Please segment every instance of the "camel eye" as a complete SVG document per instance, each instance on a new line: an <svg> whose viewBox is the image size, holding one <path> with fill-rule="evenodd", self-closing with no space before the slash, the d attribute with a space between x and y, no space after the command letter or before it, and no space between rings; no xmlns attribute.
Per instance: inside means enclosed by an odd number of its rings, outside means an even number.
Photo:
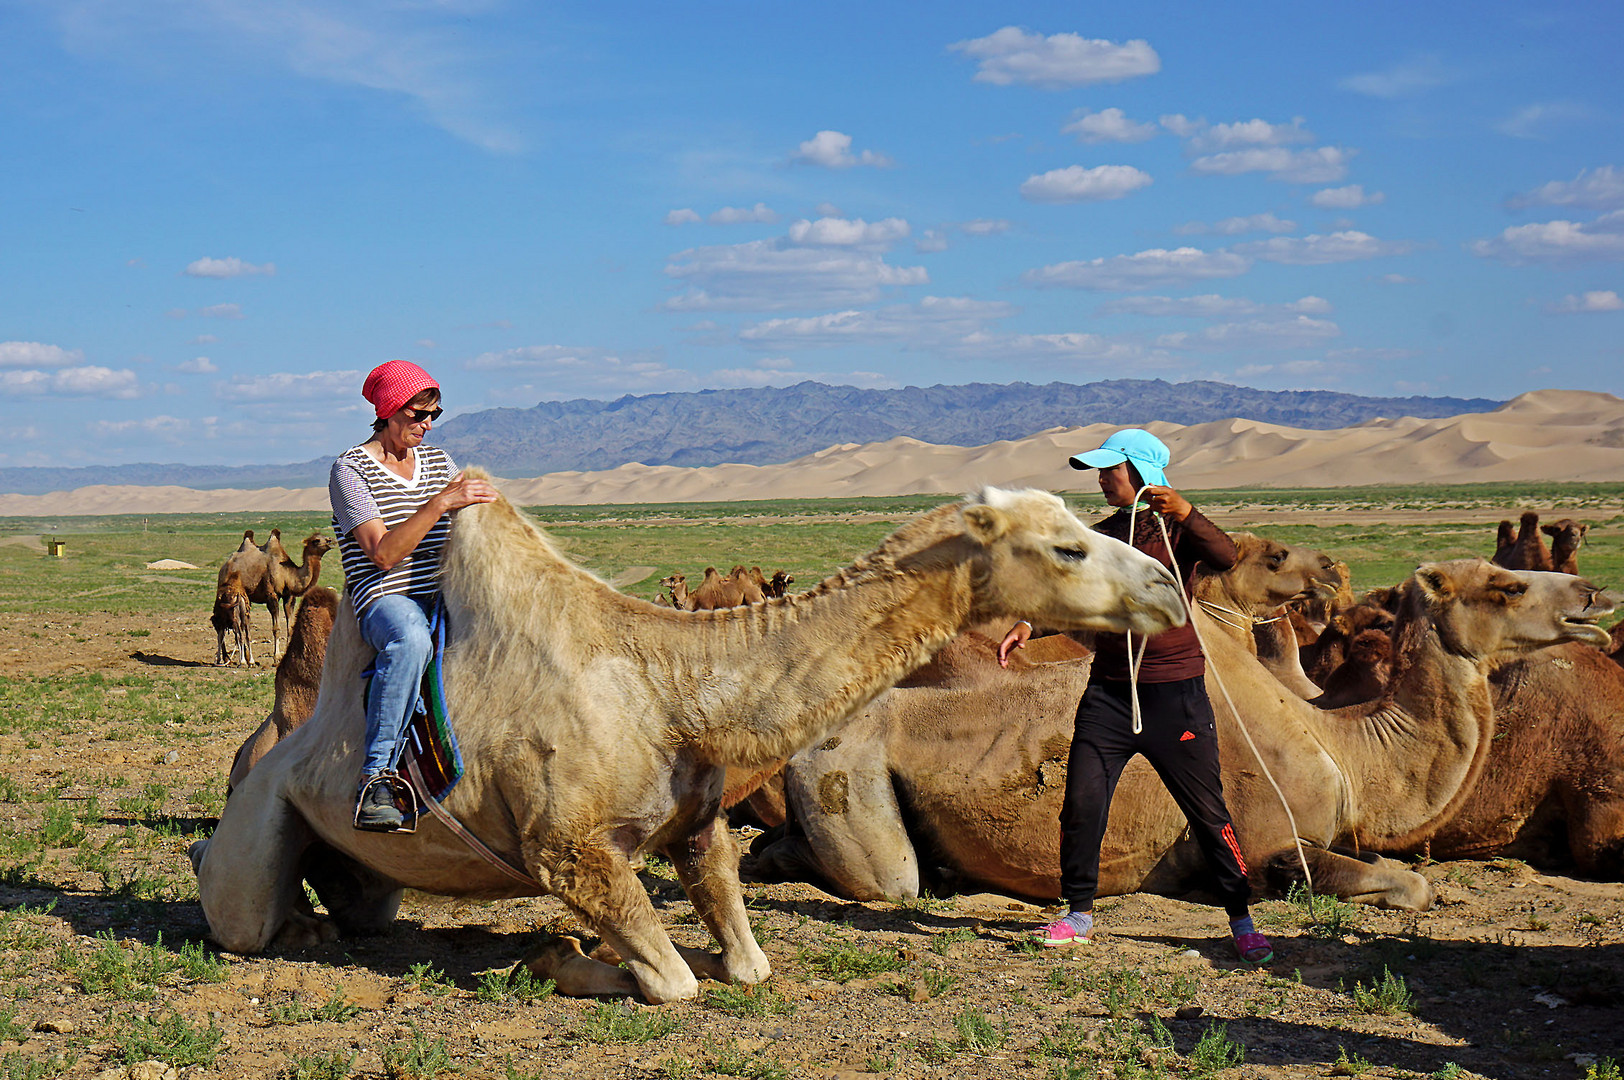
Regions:
<svg viewBox="0 0 1624 1080"><path fill-rule="evenodd" d="M1527 584L1522 582L1511 582L1498 586L1499 591L1509 598L1515 598L1523 596L1527 591Z"/></svg>
<svg viewBox="0 0 1624 1080"><path fill-rule="evenodd" d="M1080 562L1087 558L1087 552L1081 549L1067 548L1056 548L1055 551L1062 561Z"/></svg>

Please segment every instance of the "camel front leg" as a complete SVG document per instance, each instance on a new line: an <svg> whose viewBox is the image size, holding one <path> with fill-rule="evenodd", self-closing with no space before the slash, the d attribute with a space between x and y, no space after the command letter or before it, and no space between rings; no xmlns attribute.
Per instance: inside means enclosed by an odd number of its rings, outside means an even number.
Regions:
<svg viewBox="0 0 1624 1080"><path fill-rule="evenodd" d="M1304 844L1303 855L1309 866L1314 891L1321 895L1333 895L1344 900L1386 908L1422 911L1431 909L1435 891L1424 877L1394 860L1367 851L1356 856ZM1302 866L1295 848L1271 854L1264 862L1263 875L1270 888L1284 894L1295 884L1303 882Z"/></svg>
<svg viewBox="0 0 1624 1080"><path fill-rule="evenodd" d="M606 847L590 846L569 851L550 868L545 866L531 868L592 932L601 937L623 960L646 1000L655 1004L695 997L698 992L698 981L665 932L642 885L623 855Z"/></svg>
<svg viewBox="0 0 1624 1080"><path fill-rule="evenodd" d="M665 849L698 915L722 948L719 956L708 951L678 947L695 974L722 982L759 983L771 974L770 964L753 936L745 910L738 873L739 849L723 818L719 816L694 835Z"/></svg>

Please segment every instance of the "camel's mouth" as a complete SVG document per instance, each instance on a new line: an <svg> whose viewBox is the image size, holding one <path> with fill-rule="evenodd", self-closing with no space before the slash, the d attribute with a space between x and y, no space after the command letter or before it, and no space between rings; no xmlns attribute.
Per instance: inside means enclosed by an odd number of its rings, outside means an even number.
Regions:
<svg viewBox="0 0 1624 1080"><path fill-rule="evenodd" d="M1596 624L1601 615L1592 616L1565 616L1560 621L1561 626L1573 640L1591 645L1604 646L1610 643L1610 635Z"/></svg>

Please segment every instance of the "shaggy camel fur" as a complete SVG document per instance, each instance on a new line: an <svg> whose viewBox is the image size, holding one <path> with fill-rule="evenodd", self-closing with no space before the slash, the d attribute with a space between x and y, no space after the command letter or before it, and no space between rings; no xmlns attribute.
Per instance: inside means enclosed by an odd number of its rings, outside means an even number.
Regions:
<svg viewBox="0 0 1624 1080"><path fill-rule="evenodd" d="M1602 639L1595 620L1612 609L1587 582L1568 576L1507 571L1477 559L1421 567L1404 589L1393 683L1380 702L1322 713L1283 689L1238 640L1197 612L1209 655L1208 683L1218 720L1224 788L1253 883L1281 889L1301 876L1294 839L1301 836L1317 892L1384 906L1425 909L1433 897L1425 878L1388 859L1339 853L1332 844L1381 842L1393 848L1420 842L1453 816L1481 770L1495 726L1487 670L1498 660L1553 643ZM809 868L835 892L856 899L910 899L920 892L920 851L954 878L1016 895L1053 900L1059 894L1058 820L1073 711L1087 679L1086 663L1049 665L1011 684L967 689L893 689L858 720L793 759L786 776L789 802L802 833L768 846L755 866L767 876L801 876ZM1101 896L1140 890L1192 897L1204 864L1191 841L1179 841L1186 823L1151 768L1136 757L1117 788L1101 864ZM1220 675L1295 815L1295 833L1216 683Z"/></svg>
<svg viewBox="0 0 1624 1080"><path fill-rule="evenodd" d="M1322 689L1333 673L1347 660L1350 645L1357 636L1367 630L1391 631L1395 613L1381 601L1391 599L1390 594L1383 592L1380 598L1371 598L1337 613L1315 642L1300 649L1297 654L1298 666L1313 687ZM1317 693L1304 691L1294 686L1304 697L1313 698Z"/></svg>
<svg viewBox="0 0 1624 1080"><path fill-rule="evenodd" d="M1624 621L1611 627L1609 644L1604 647L1608 657L1624 667Z"/></svg>
<svg viewBox="0 0 1624 1080"><path fill-rule="evenodd" d="M1323 694L1310 700L1319 708L1331 709L1373 700L1379 697L1385 689L1391 671L1391 638L1385 630L1367 629L1358 633L1349 644L1346 659L1327 677Z"/></svg>
<svg viewBox="0 0 1624 1080"><path fill-rule="evenodd" d="M338 605L338 594L330 588L315 586L306 593L293 620L288 647L278 664L275 677L275 694L271 713L237 751L230 770L227 786L228 797L258 761L278 742L304 723L314 711L322 673L325 655Z"/></svg>
<svg viewBox="0 0 1624 1080"><path fill-rule="evenodd" d="M241 549L227 560L218 573L217 582L223 584L229 574L235 572L241 579L252 601L265 604L270 614L272 626L272 658L278 655L283 621L291 623L293 603L319 579L322 556L334 546L334 541L315 532L303 542L303 565L293 563L281 547L278 530L274 529L265 547ZM252 537L245 537L245 546Z"/></svg>
<svg viewBox="0 0 1624 1080"><path fill-rule="evenodd" d="M1508 544L1498 543L1506 537L1511 524L1505 520L1500 523L1497 540L1497 549L1492 559L1494 563L1509 569L1540 571L1550 571L1554 568L1551 555L1540 535L1538 512L1528 511L1521 515L1518 531Z"/></svg>
<svg viewBox="0 0 1624 1080"><path fill-rule="evenodd" d="M254 530L250 529L244 531L243 538L236 552L242 552L256 549Z"/></svg>
<svg viewBox="0 0 1624 1080"><path fill-rule="evenodd" d="M766 597L764 587L766 583L758 567L753 573L741 565L736 565L729 571L729 576L740 589L743 604L755 604L763 602Z"/></svg>
<svg viewBox="0 0 1624 1080"><path fill-rule="evenodd" d="M217 592L210 621L217 634L217 665L226 665L235 660L245 665L253 664L251 649L251 601L239 574L233 571L224 575L217 585ZM234 648L229 657L225 645L225 636L228 631L233 634Z"/></svg>
<svg viewBox="0 0 1624 1080"><path fill-rule="evenodd" d="M1624 880L1624 670L1589 645L1565 645L1529 654L1491 674L1497 731L1481 777L1454 813L1431 838L1430 845L1406 844L1389 850L1412 854L1427 848L1435 858L1480 858L1503 855L1520 857L1548 868L1576 867L1584 874L1612 881Z"/></svg>
<svg viewBox="0 0 1624 1080"><path fill-rule="evenodd" d="M553 893L625 962L624 970L589 964L546 972L570 992L640 994L651 1003L693 997L699 974L727 981L760 982L770 970L750 931L737 879L737 845L718 819L725 767L762 767L821 738L975 621L1024 615L1058 627L1155 633L1181 620L1178 584L1157 561L1089 530L1052 494L990 490L919 517L892 534L875 552L806 593L751 607L695 614L672 611L620 594L563 558L543 532L504 499L460 510L441 557L441 583L451 631L444 657L446 695L467 771L444 806L501 858L531 877L527 884L482 859L433 817L411 834L378 834L351 827L364 718L358 674L371 655L346 609L337 617L315 715L266 756L233 794L212 837L191 847L202 906L215 940L233 952L296 948L333 936L333 926L315 918L299 881L306 878L342 931L378 930L392 922L403 887L477 899ZM629 861L649 851L669 857L700 918L721 945L721 955L673 947Z"/></svg>

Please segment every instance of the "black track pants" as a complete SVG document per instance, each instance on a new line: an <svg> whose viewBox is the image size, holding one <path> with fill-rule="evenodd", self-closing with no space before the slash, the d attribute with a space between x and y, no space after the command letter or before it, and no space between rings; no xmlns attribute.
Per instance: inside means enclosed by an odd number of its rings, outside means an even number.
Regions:
<svg viewBox="0 0 1624 1080"><path fill-rule="evenodd" d="M1089 683L1079 705L1068 762L1067 786L1061 813L1061 890L1073 910L1091 910L1098 885L1101 844L1106 830L1110 802L1124 768L1136 752L1146 756L1185 816L1213 874L1213 887L1232 917L1243 914L1251 897L1245 867L1223 797L1213 712L1201 677L1188 680L1138 685L1143 731L1134 735L1129 682L1098 679Z"/></svg>

